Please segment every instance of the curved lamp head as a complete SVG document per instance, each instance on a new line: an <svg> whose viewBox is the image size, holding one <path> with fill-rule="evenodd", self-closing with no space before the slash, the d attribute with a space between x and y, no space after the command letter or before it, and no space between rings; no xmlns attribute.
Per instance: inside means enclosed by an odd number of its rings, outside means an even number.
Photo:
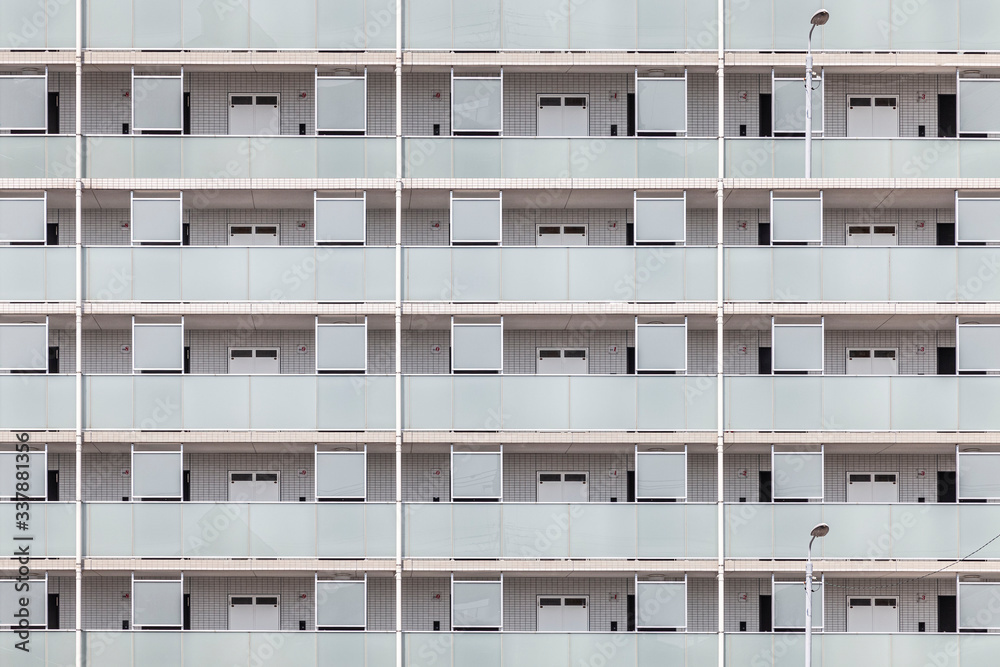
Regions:
<svg viewBox="0 0 1000 667"><path fill-rule="evenodd" d="M812 16L810 21L813 26L823 26L829 21L830 15L828 11L824 9L820 9Z"/></svg>
<svg viewBox="0 0 1000 667"><path fill-rule="evenodd" d="M810 534L814 538L820 538L824 537L829 533L830 529L829 524L822 523L817 525L812 529Z"/></svg>

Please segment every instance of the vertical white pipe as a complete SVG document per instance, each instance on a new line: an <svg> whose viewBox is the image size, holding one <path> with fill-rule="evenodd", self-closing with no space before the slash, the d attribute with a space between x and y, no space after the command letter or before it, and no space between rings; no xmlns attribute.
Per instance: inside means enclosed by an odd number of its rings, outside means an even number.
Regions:
<svg viewBox="0 0 1000 667"><path fill-rule="evenodd" d="M717 283L716 322L717 342L716 346L717 424L717 572L718 590L717 594L718 652L719 667L725 667L725 557L724 540L725 536L724 493L724 349L723 345L724 327L724 239L725 127L725 0L718 0L717 8L718 14L718 126L717 131L718 145L717 216Z"/></svg>
<svg viewBox="0 0 1000 667"><path fill-rule="evenodd" d="M402 275L402 246L401 242L402 224L403 150L402 127L402 77L403 55L402 46L403 2L399 1L396 5L395 99L396 170L395 175L395 304L394 308L395 334L394 342L395 402L395 517L396 524L395 599L396 667L403 667L402 602L402 555L403 517L402 494L402 377L401 373Z"/></svg>
<svg viewBox="0 0 1000 667"><path fill-rule="evenodd" d="M82 108L83 0L76 0L75 73L75 123L74 127L75 139L75 280L75 474L75 561L74 565L75 585L74 625L75 635L75 667L83 667L82 606L83 531L82 478L83 411L82 344L82 308L83 304L82 247L82 213L83 161Z"/></svg>

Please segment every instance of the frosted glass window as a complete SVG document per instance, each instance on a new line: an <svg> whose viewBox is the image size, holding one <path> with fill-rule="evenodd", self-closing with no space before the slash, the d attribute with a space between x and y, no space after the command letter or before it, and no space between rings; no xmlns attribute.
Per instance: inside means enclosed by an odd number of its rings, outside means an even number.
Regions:
<svg viewBox="0 0 1000 667"><path fill-rule="evenodd" d="M367 347L367 329L365 324L333 324L318 326L316 347L317 363L317 370L329 370L363 372L366 370Z"/></svg>
<svg viewBox="0 0 1000 667"><path fill-rule="evenodd" d="M42 130L46 129L47 89L46 77L22 76L0 76L0 130L29 129Z"/></svg>
<svg viewBox="0 0 1000 667"><path fill-rule="evenodd" d="M958 325L958 331L957 352L958 356L958 370L993 371L1000 370L1000 325Z"/></svg>
<svg viewBox="0 0 1000 667"><path fill-rule="evenodd" d="M1000 199L959 199L957 203L956 218L957 241L978 241L995 242L1000 241Z"/></svg>
<svg viewBox="0 0 1000 667"><path fill-rule="evenodd" d="M975 583L959 582L958 587L959 613L959 629L1000 629L1000 616L996 612L996 602L1000 597L1000 583Z"/></svg>
<svg viewBox="0 0 1000 667"><path fill-rule="evenodd" d="M318 581L316 585L316 622L318 628L365 628L367 612L366 586L364 581Z"/></svg>
<svg viewBox="0 0 1000 667"><path fill-rule="evenodd" d="M686 238L685 227L685 199L636 199L635 204L635 242L640 243L684 243Z"/></svg>
<svg viewBox="0 0 1000 667"><path fill-rule="evenodd" d="M636 587L637 621L637 628L685 628L687 603L686 594L686 586L684 582L638 582Z"/></svg>
<svg viewBox="0 0 1000 667"><path fill-rule="evenodd" d="M132 458L132 493L135 498L180 498L182 494L182 452L134 452Z"/></svg>
<svg viewBox="0 0 1000 667"><path fill-rule="evenodd" d="M822 242L822 199L782 199L774 198L772 202L771 221L772 239L776 242Z"/></svg>
<svg viewBox="0 0 1000 667"><path fill-rule="evenodd" d="M499 243L501 239L501 203L500 199L490 200L468 199L452 199L452 241L457 242Z"/></svg>
<svg viewBox="0 0 1000 667"><path fill-rule="evenodd" d="M143 77L135 76L133 82L133 114L134 130L182 130L183 83L180 77Z"/></svg>
<svg viewBox="0 0 1000 667"><path fill-rule="evenodd" d="M453 499L472 498L501 498L501 470L502 462L500 453L461 453L455 452L452 459L453 470L452 471Z"/></svg>
<svg viewBox="0 0 1000 667"><path fill-rule="evenodd" d="M500 371L502 367L502 325L470 325L454 324L453 329L453 371Z"/></svg>
<svg viewBox="0 0 1000 667"><path fill-rule="evenodd" d="M637 82L637 121L636 128L638 132L686 132L686 114L687 110L686 91L686 80L678 78L666 78L646 79L640 78Z"/></svg>
<svg viewBox="0 0 1000 667"><path fill-rule="evenodd" d="M316 241L321 242L344 243L364 243L366 239L366 216L365 201L361 199L316 199L315 206Z"/></svg>
<svg viewBox="0 0 1000 667"><path fill-rule="evenodd" d="M804 133L806 122L805 78L801 79L773 79L773 128L775 132L789 132ZM823 85L821 80L813 79L812 103L813 133L820 133L823 128Z"/></svg>
<svg viewBox="0 0 1000 667"><path fill-rule="evenodd" d="M772 477L773 481L773 497L777 499L823 499L823 453L799 453L775 452L772 459L773 465Z"/></svg>
<svg viewBox="0 0 1000 667"><path fill-rule="evenodd" d="M183 593L181 581L159 581L137 580L133 582L133 626L140 627L171 626L181 627L182 623L182 607Z"/></svg>
<svg viewBox="0 0 1000 667"><path fill-rule="evenodd" d="M133 326L133 366L135 370L179 371L183 369L183 326L178 324L151 325L147 324L137 325Z"/></svg>
<svg viewBox="0 0 1000 667"><path fill-rule="evenodd" d="M964 499L1000 499L1000 453L958 453L958 487L960 497Z"/></svg>
<svg viewBox="0 0 1000 667"><path fill-rule="evenodd" d="M462 582L454 581L453 586L453 624L455 628L498 628L502 626L502 584L498 582Z"/></svg>
<svg viewBox="0 0 1000 667"><path fill-rule="evenodd" d="M341 131L364 132L366 128L366 82L364 77L322 77L317 79L317 131Z"/></svg>
<svg viewBox="0 0 1000 667"><path fill-rule="evenodd" d="M774 325L772 336L773 362L773 370L780 371L788 370L799 371L823 371L823 328L819 325Z"/></svg>
<svg viewBox="0 0 1000 667"><path fill-rule="evenodd" d="M642 499L686 499L686 455L682 453L645 452L636 454L636 497Z"/></svg>
<svg viewBox="0 0 1000 667"><path fill-rule="evenodd" d="M131 225L133 242L173 242L180 243L182 226L181 215L181 199L164 200L156 199L135 199L132 203L132 220Z"/></svg>
<svg viewBox="0 0 1000 667"><path fill-rule="evenodd" d="M48 351L47 328L46 324L0 324L0 370L32 370L44 372L47 368L48 360Z"/></svg>
<svg viewBox="0 0 1000 667"><path fill-rule="evenodd" d="M458 132L500 132L502 128L502 81L498 78L457 78L453 78L453 131Z"/></svg>
<svg viewBox="0 0 1000 667"><path fill-rule="evenodd" d="M686 325L638 325L636 335L636 367L638 371L686 371Z"/></svg>
<svg viewBox="0 0 1000 667"><path fill-rule="evenodd" d="M774 618L773 626L776 630L800 628L805 629L805 587L803 582L773 582L773 594ZM822 586L820 582L814 582L812 597L812 624L814 628L823 628L823 601Z"/></svg>
<svg viewBox="0 0 1000 667"><path fill-rule="evenodd" d="M16 626L19 619L14 615L24 608L28 610L27 619L31 627L47 625L47 605L46 584L45 580L29 580L25 582L20 582L12 580L0 580L0 627L7 626ZM27 584L29 590L23 590L23 584ZM27 601L26 606L21 603L22 599ZM22 584L21 590L18 590L18 584ZM44 644L40 650L44 651Z"/></svg>
<svg viewBox="0 0 1000 667"><path fill-rule="evenodd" d="M1000 80L994 79L983 79L979 80L959 80L959 133L993 133L1000 132L1000 119L995 111L1000 107Z"/></svg>
<svg viewBox="0 0 1000 667"><path fill-rule="evenodd" d="M316 494L318 498L358 499L365 500L366 464L364 452L323 452L316 455Z"/></svg>
<svg viewBox="0 0 1000 667"><path fill-rule="evenodd" d="M0 242L11 241L26 241L43 242L45 238L46 210L44 199L0 199Z"/></svg>
<svg viewBox="0 0 1000 667"><path fill-rule="evenodd" d="M28 483L27 491L21 491L25 496L33 498L44 498L47 471L46 466L46 457L44 452L31 452L21 453L10 451L0 452L0 498L16 498L18 493L16 485L20 483ZM15 476L19 473L27 473L27 479L19 479ZM22 458L27 455L27 462ZM19 455L22 459L18 460Z"/></svg>

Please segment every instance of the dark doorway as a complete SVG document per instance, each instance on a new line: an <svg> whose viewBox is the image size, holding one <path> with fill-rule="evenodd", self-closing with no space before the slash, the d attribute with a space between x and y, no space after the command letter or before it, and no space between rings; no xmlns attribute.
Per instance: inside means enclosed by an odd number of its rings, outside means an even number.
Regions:
<svg viewBox="0 0 1000 667"><path fill-rule="evenodd" d="M54 630L60 629L59 608L59 593L49 593L47 596L47 629Z"/></svg>
<svg viewBox="0 0 1000 667"><path fill-rule="evenodd" d="M59 501L59 471L50 469L51 470L47 470L47 492L46 499L49 501Z"/></svg>
<svg viewBox="0 0 1000 667"><path fill-rule="evenodd" d="M938 94L937 98L938 134L938 138L953 137L957 137L957 94Z"/></svg>
<svg viewBox="0 0 1000 667"><path fill-rule="evenodd" d="M758 350L758 374L763 375L768 375L772 374L772 351L771 347L760 347Z"/></svg>
<svg viewBox="0 0 1000 667"><path fill-rule="evenodd" d="M772 95L769 93L760 93L759 98L759 137L772 137Z"/></svg>
<svg viewBox="0 0 1000 667"><path fill-rule="evenodd" d="M772 595L761 595L759 598L759 632L771 632L773 628L772 623Z"/></svg>
<svg viewBox="0 0 1000 667"><path fill-rule="evenodd" d="M627 631L632 632L636 630L635 606L636 602L636 596L631 594L627 595Z"/></svg>
<svg viewBox="0 0 1000 667"><path fill-rule="evenodd" d="M59 350L59 346L48 346L48 373L60 373Z"/></svg>
<svg viewBox="0 0 1000 667"><path fill-rule="evenodd" d="M191 96L189 92L185 92L183 98L183 109L182 132L185 135L191 135Z"/></svg>
<svg viewBox="0 0 1000 667"><path fill-rule="evenodd" d="M627 472L627 488L626 490L627 502L636 502L635 477L635 470L631 470Z"/></svg>
<svg viewBox="0 0 1000 667"><path fill-rule="evenodd" d="M955 375L957 371L956 352L956 347L937 347L937 375Z"/></svg>
<svg viewBox="0 0 1000 667"><path fill-rule="evenodd" d="M47 100L48 108L47 114L48 118L48 126L47 130L48 134L60 134L59 101L59 92L48 92L48 96Z"/></svg>
<svg viewBox="0 0 1000 667"><path fill-rule="evenodd" d="M957 502L956 487L956 471L937 471L937 503L953 503Z"/></svg>
<svg viewBox="0 0 1000 667"><path fill-rule="evenodd" d="M936 245L941 246L954 246L956 242L956 234L955 223L936 223Z"/></svg>
<svg viewBox="0 0 1000 667"><path fill-rule="evenodd" d="M52 246L59 245L59 227L58 223L46 223L46 245Z"/></svg>
<svg viewBox="0 0 1000 667"><path fill-rule="evenodd" d="M767 503L772 502L772 475L771 471L765 471L761 470L759 474L758 502L763 503Z"/></svg>
<svg viewBox="0 0 1000 667"><path fill-rule="evenodd" d="M770 221L766 223L758 223L758 246L771 246L771 228Z"/></svg>
<svg viewBox="0 0 1000 667"><path fill-rule="evenodd" d="M635 93L627 93L627 120L626 124L627 132L626 131L627 136L635 136L635 122L636 100Z"/></svg>
<svg viewBox="0 0 1000 667"><path fill-rule="evenodd" d="M957 632L957 597L950 595L939 595L937 599L938 625L938 632L945 633L953 633Z"/></svg>

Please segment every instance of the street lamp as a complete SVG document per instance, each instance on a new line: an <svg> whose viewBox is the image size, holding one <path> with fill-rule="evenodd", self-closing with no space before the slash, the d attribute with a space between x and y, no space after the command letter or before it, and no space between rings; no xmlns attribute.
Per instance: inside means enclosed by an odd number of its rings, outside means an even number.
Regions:
<svg viewBox="0 0 1000 667"><path fill-rule="evenodd" d="M812 599L813 567L811 559L811 553L813 542L818 538L826 537L830 530L829 524L821 523L813 528L810 533L811 537L807 551L807 555L805 587L805 667L811 667L812 621Z"/></svg>
<svg viewBox="0 0 1000 667"><path fill-rule="evenodd" d="M820 9L810 19L811 27L809 32L805 74L806 88L806 116L805 139L805 178L811 178L812 147L812 90L813 60L811 50L812 35L815 27L825 25L831 16L826 9Z"/></svg>

